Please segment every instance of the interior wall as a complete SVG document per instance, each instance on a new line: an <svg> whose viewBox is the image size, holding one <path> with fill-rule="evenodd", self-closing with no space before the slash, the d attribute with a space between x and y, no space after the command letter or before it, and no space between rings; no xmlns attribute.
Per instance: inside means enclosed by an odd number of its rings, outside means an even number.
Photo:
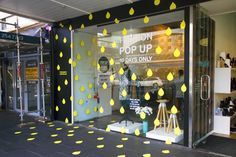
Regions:
<svg viewBox="0 0 236 157"><path fill-rule="evenodd" d="M215 38L215 62L218 59L220 52L225 51L226 53L230 53L230 56L236 58L236 12L232 13L225 14L212 16L213 20L214 20L216 25ZM236 98L236 94L215 94L215 104L216 108L219 104L221 100L229 96L233 97L231 98Z"/></svg>

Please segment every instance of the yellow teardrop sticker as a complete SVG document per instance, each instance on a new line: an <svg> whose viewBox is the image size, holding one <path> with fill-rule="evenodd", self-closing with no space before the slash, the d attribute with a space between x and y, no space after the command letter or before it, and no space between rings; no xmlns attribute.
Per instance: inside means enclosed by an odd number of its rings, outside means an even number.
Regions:
<svg viewBox="0 0 236 157"><path fill-rule="evenodd" d="M106 15L106 19L109 19L111 15L110 12L107 12Z"/></svg>
<svg viewBox="0 0 236 157"><path fill-rule="evenodd" d="M111 97L110 102L110 106L114 106L114 101Z"/></svg>
<svg viewBox="0 0 236 157"><path fill-rule="evenodd" d="M82 23L80 28L83 29L85 28L85 25L83 24Z"/></svg>
<svg viewBox="0 0 236 157"><path fill-rule="evenodd" d="M164 96L164 92L163 88L161 88L158 90L158 94L160 97Z"/></svg>
<svg viewBox="0 0 236 157"><path fill-rule="evenodd" d="M124 36L127 35L127 29L125 27L122 31L122 35Z"/></svg>
<svg viewBox="0 0 236 157"><path fill-rule="evenodd" d="M71 155L80 155L81 151L75 151L71 153L73 154Z"/></svg>
<svg viewBox="0 0 236 157"><path fill-rule="evenodd" d="M170 36L172 33L172 31L170 27L168 27L165 32L167 36Z"/></svg>
<svg viewBox="0 0 236 157"><path fill-rule="evenodd" d="M116 24L119 24L120 22L116 17L114 21Z"/></svg>
<svg viewBox="0 0 236 157"><path fill-rule="evenodd" d="M97 148L100 149L104 148L104 145L97 145Z"/></svg>
<svg viewBox="0 0 236 157"><path fill-rule="evenodd" d="M157 117L154 121L154 126L157 127L160 125L160 122L158 118Z"/></svg>
<svg viewBox="0 0 236 157"><path fill-rule="evenodd" d="M115 62L113 58L111 58L109 62L111 64L109 65L114 65Z"/></svg>
<svg viewBox="0 0 236 157"><path fill-rule="evenodd" d="M154 5L157 6L160 4L160 0L154 0Z"/></svg>
<svg viewBox="0 0 236 157"><path fill-rule="evenodd" d="M84 92L85 89L84 86L81 86L80 89L81 92Z"/></svg>
<svg viewBox="0 0 236 157"><path fill-rule="evenodd" d="M177 49L175 49L174 53L174 57L176 57L176 58L180 56L180 51L177 47Z"/></svg>
<svg viewBox="0 0 236 157"><path fill-rule="evenodd" d="M143 157L151 157L151 154L143 154Z"/></svg>
<svg viewBox="0 0 236 157"><path fill-rule="evenodd" d="M103 30L103 35L106 36L107 34L107 29L105 27Z"/></svg>
<svg viewBox="0 0 236 157"><path fill-rule="evenodd" d="M175 128L174 131L175 135L179 136L180 134L181 136L181 132L182 132L179 127Z"/></svg>
<svg viewBox="0 0 236 157"><path fill-rule="evenodd" d="M162 150L162 153L165 154L169 154L171 152L168 150Z"/></svg>
<svg viewBox="0 0 236 157"><path fill-rule="evenodd" d="M95 113L98 111L97 105L96 107L95 105L93 109Z"/></svg>
<svg viewBox="0 0 236 157"><path fill-rule="evenodd" d="M147 74L148 77L151 77L153 74L152 70L150 69L148 69Z"/></svg>
<svg viewBox="0 0 236 157"><path fill-rule="evenodd" d="M69 80L65 79L64 84L67 85L68 85L68 81Z"/></svg>
<svg viewBox="0 0 236 157"><path fill-rule="evenodd" d="M140 130L137 128L135 131L135 135L138 136L140 135Z"/></svg>
<svg viewBox="0 0 236 157"><path fill-rule="evenodd" d="M82 144L83 142L83 140L79 140L74 143L78 144Z"/></svg>
<svg viewBox="0 0 236 157"><path fill-rule="evenodd" d="M112 48L116 48L117 46L116 42L114 41L112 44Z"/></svg>
<svg viewBox="0 0 236 157"><path fill-rule="evenodd" d="M69 121L67 117L65 120L65 123L69 123Z"/></svg>
<svg viewBox="0 0 236 157"><path fill-rule="evenodd" d="M100 64L97 64L97 70L100 71Z"/></svg>
<svg viewBox="0 0 236 157"><path fill-rule="evenodd" d="M55 40L58 40L59 36L58 38L58 34L55 35Z"/></svg>
<svg viewBox="0 0 236 157"><path fill-rule="evenodd" d="M93 19L93 15L91 14L89 14L89 18L88 16L89 20L91 20Z"/></svg>
<svg viewBox="0 0 236 157"><path fill-rule="evenodd" d="M66 104L66 101L63 97L62 102L62 104Z"/></svg>
<svg viewBox="0 0 236 157"><path fill-rule="evenodd" d="M106 132L110 132L110 128L108 126L106 129Z"/></svg>
<svg viewBox="0 0 236 157"><path fill-rule="evenodd" d="M114 81L115 78L114 75L110 75L110 80L111 82Z"/></svg>
<svg viewBox="0 0 236 157"><path fill-rule="evenodd" d="M174 78L173 74L171 72L167 75L167 79L168 81L172 81Z"/></svg>
<svg viewBox="0 0 236 157"><path fill-rule="evenodd" d="M172 143L172 142L170 138L167 138L165 142L166 145L171 145Z"/></svg>
<svg viewBox="0 0 236 157"><path fill-rule="evenodd" d="M59 55L60 58L64 57L63 56L63 52L61 51Z"/></svg>
<svg viewBox="0 0 236 157"><path fill-rule="evenodd" d="M58 141L54 141L54 144L59 144L63 142L60 140L56 140Z"/></svg>
<svg viewBox="0 0 236 157"><path fill-rule="evenodd" d="M60 65L57 65L57 69L59 72L60 68Z"/></svg>
<svg viewBox="0 0 236 157"><path fill-rule="evenodd" d="M85 46L85 43L82 39L80 42L80 46L83 47Z"/></svg>
<svg viewBox="0 0 236 157"><path fill-rule="evenodd" d="M65 36L63 39L63 43L66 44L67 42L67 38Z"/></svg>
<svg viewBox="0 0 236 157"><path fill-rule="evenodd" d="M120 131L122 134L126 133L126 129L123 127L122 126Z"/></svg>
<svg viewBox="0 0 236 157"><path fill-rule="evenodd" d="M125 110L123 106L121 106L120 111L121 114L124 114L125 112Z"/></svg>
<svg viewBox="0 0 236 157"><path fill-rule="evenodd" d="M136 81L137 77L135 73L133 73L131 77L132 80L135 81Z"/></svg>
<svg viewBox="0 0 236 157"><path fill-rule="evenodd" d="M59 107L57 105L55 109L56 111L57 113L59 111Z"/></svg>
<svg viewBox="0 0 236 157"><path fill-rule="evenodd" d="M134 15L135 11L132 6L129 11L129 15L132 15L130 16Z"/></svg>
<svg viewBox="0 0 236 157"><path fill-rule="evenodd" d="M159 54L157 55L161 54L162 50L162 49L159 45L155 50L156 54Z"/></svg>
<svg viewBox="0 0 236 157"><path fill-rule="evenodd" d="M104 110L102 106L99 108L99 111L101 114L104 113Z"/></svg>
<svg viewBox="0 0 236 157"><path fill-rule="evenodd" d="M61 90L61 88L59 84L57 88L58 92L62 91Z"/></svg>
<svg viewBox="0 0 236 157"><path fill-rule="evenodd" d="M116 145L116 148L120 148L119 149L124 147L124 145L122 144L118 145Z"/></svg>
<svg viewBox="0 0 236 157"><path fill-rule="evenodd" d="M78 52L77 56L77 60L80 61L81 60L81 56Z"/></svg>
<svg viewBox="0 0 236 157"><path fill-rule="evenodd" d="M80 99L79 101L79 105L82 105L83 103L83 99Z"/></svg>
<svg viewBox="0 0 236 157"><path fill-rule="evenodd" d="M74 78L75 81L78 81L79 80L79 76L77 75L75 75Z"/></svg>
<svg viewBox="0 0 236 157"><path fill-rule="evenodd" d="M171 10L175 10L177 6L176 5L174 2L172 2L169 9Z"/></svg>
<svg viewBox="0 0 236 157"><path fill-rule="evenodd" d="M107 89L107 83L105 81L102 86L104 90Z"/></svg>
<svg viewBox="0 0 236 157"><path fill-rule="evenodd" d="M144 17L144 22L145 24L149 23L149 17L147 16Z"/></svg>
<svg viewBox="0 0 236 157"><path fill-rule="evenodd" d="M125 89L123 89L121 95L124 97L128 96L127 95L127 93Z"/></svg>
<svg viewBox="0 0 236 157"><path fill-rule="evenodd" d="M147 99L147 101L150 100L150 94L147 92L144 97L146 101Z"/></svg>
<svg viewBox="0 0 236 157"><path fill-rule="evenodd" d="M92 83L88 83L88 88L91 89L93 88L93 84Z"/></svg>
<svg viewBox="0 0 236 157"><path fill-rule="evenodd" d="M88 107L85 112L88 116L91 112L91 111Z"/></svg>
<svg viewBox="0 0 236 157"><path fill-rule="evenodd" d="M73 61L72 64L73 67L75 68L77 65L76 61Z"/></svg>
<svg viewBox="0 0 236 157"><path fill-rule="evenodd" d="M98 137L97 140L100 141L104 140L104 137Z"/></svg>
<svg viewBox="0 0 236 157"><path fill-rule="evenodd" d="M146 117L146 113L142 112L140 113L140 117L143 121Z"/></svg>
<svg viewBox="0 0 236 157"><path fill-rule="evenodd" d="M187 90L187 88L185 84L184 83L181 87L181 90L184 94Z"/></svg>
<svg viewBox="0 0 236 157"><path fill-rule="evenodd" d="M177 114L178 111L175 105L171 108L171 113L173 114Z"/></svg>
<svg viewBox="0 0 236 157"><path fill-rule="evenodd" d="M124 74L124 69L121 67L119 70L119 74L122 75Z"/></svg>
<svg viewBox="0 0 236 157"><path fill-rule="evenodd" d="M72 29L72 25L70 25L69 28L70 32Z"/></svg>
<svg viewBox="0 0 236 157"><path fill-rule="evenodd" d="M69 58L68 63L71 64L72 64L72 60L73 59Z"/></svg>
<svg viewBox="0 0 236 157"><path fill-rule="evenodd" d="M73 112L73 116L76 117L78 114L76 110Z"/></svg>
<svg viewBox="0 0 236 157"><path fill-rule="evenodd" d="M91 51L87 51L87 54L90 58L92 56L92 52Z"/></svg>
<svg viewBox="0 0 236 157"><path fill-rule="evenodd" d="M180 28L183 29L185 29L186 25L185 21L183 20L180 24Z"/></svg>
<svg viewBox="0 0 236 157"><path fill-rule="evenodd" d="M100 49L100 52L103 53L104 53L106 49L105 48L103 45Z"/></svg>

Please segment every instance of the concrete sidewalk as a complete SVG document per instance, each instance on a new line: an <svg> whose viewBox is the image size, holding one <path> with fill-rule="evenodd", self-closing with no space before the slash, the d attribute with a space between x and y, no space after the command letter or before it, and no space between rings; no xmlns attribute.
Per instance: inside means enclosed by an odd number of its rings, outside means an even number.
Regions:
<svg viewBox="0 0 236 157"><path fill-rule="evenodd" d="M218 156L215 154L208 153L204 151L202 152L176 145L167 145L163 142L146 139L112 132L107 132L83 126L75 125L71 126L60 122L52 122L47 124L36 122L32 117L27 117L27 122L32 122L34 124L26 125L21 128L18 125L19 119L18 114L11 112L6 112L0 111L0 157L68 157L72 156L91 157L157 157L209 157Z"/></svg>

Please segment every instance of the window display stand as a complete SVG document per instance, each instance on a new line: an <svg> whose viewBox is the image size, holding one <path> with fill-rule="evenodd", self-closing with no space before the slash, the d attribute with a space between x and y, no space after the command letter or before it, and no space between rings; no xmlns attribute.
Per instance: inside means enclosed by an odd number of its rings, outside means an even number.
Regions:
<svg viewBox="0 0 236 157"><path fill-rule="evenodd" d="M166 130L166 123L167 123L169 119L166 106L166 103L169 102L168 100L164 99L162 100L157 100L158 103L160 103L158 108L157 117L156 117L161 123L160 127L162 127L163 124L164 127L165 132ZM156 129L156 125L155 128L153 129ZM163 123L162 121L163 119Z"/></svg>
<svg viewBox="0 0 236 157"><path fill-rule="evenodd" d="M141 131L142 129L142 123L140 123L129 121L120 121L122 122L118 122L111 124L110 124L106 127L110 128L111 131L120 132L122 132L122 129L124 129L124 133L129 134L133 134L137 128L138 129Z"/></svg>

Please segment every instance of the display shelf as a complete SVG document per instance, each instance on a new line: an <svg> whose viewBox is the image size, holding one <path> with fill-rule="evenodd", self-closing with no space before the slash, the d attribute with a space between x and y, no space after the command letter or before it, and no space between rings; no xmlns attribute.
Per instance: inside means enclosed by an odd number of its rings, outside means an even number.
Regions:
<svg viewBox="0 0 236 157"><path fill-rule="evenodd" d="M106 127L109 127L111 131L120 132L121 132L122 128L126 129L125 130L125 133L128 134L133 134L137 128L140 130L142 130L142 123L138 123L134 122L134 123L130 121L127 121L127 126L125 121L120 122L122 123L117 122L112 124L110 124Z"/></svg>

